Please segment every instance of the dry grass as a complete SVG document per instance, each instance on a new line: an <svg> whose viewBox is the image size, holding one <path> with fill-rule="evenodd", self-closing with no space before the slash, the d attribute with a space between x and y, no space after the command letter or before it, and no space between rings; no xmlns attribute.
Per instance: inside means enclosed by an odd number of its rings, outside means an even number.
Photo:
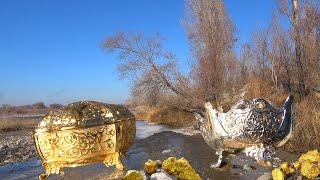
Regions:
<svg viewBox="0 0 320 180"><path fill-rule="evenodd" d="M259 97L264 97L269 96L271 88L271 86L270 82L266 81L261 78L257 77L253 77L255 78L250 79L248 84L247 84L245 96L244 98L247 99L253 99Z"/></svg>
<svg viewBox="0 0 320 180"><path fill-rule="evenodd" d="M156 107L151 107L143 106L145 107L141 108L139 112L135 114L137 119L142 119L147 121L152 122L169 125L169 126L174 127L181 127L189 125L195 122L195 118L191 113L179 110L180 109L174 109L166 107L162 108Z"/></svg>
<svg viewBox="0 0 320 180"><path fill-rule="evenodd" d="M289 94L294 95L294 101L296 102L300 102L300 99L298 99L298 95L294 93L290 93L279 90L276 90L272 88L272 86L271 82L265 81L258 77L254 77L256 78L251 79L248 84L246 88L246 92L244 98L245 99L250 100L256 98L261 97L271 102L274 107L281 107L284 103Z"/></svg>
<svg viewBox="0 0 320 180"><path fill-rule="evenodd" d="M36 124L42 119L40 118L36 118L38 119L32 118L15 118L9 117L11 118L5 118L1 117L0 120L0 132L3 131L3 132L10 131L18 130L23 129L31 129L35 128Z"/></svg>
<svg viewBox="0 0 320 180"><path fill-rule="evenodd" d="M310 95L297 105L295 116L295 128L293 132L293 136L290 141L288 145L285 147L287 150L299 152L303 152L307 149L319 149L320 145L320 98L313 94L314 95Z"/></svg>
<svg viewBox="0 0 320 180"><path fill-rule="evenodd" d="M285 147L286 150L297 152L303 152L307 149L319 149L320 145L320 95L315 93L311 93L305 98L302 101L297 94L291 93L295 96L294 103L296 108L293 112L293 116L295 123L295 128L293 132L293 136L290 141ZM272 102L272 104L278 108L282 106L288 95L287 92L276 91L271 88L270 82L263 82L260 78L255 78L250 81L247 87L245 98L248 99L252 99L258 97L262 97Z"/></svg>

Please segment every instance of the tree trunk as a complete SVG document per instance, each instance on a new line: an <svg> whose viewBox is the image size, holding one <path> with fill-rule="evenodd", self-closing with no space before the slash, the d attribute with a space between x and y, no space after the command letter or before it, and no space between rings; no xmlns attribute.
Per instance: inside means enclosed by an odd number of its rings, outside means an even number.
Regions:
<svg viewBox="0 0 320 180"><path fill-rule="evenodd" d="M294 29L295 50L296 62L296 63L298 70L299 89L300 97L302 98L306 96L306 91L304 69L304 65L301 54L301 38L299 12L298 1L300 0L292 0L293 11Z"/></svg>

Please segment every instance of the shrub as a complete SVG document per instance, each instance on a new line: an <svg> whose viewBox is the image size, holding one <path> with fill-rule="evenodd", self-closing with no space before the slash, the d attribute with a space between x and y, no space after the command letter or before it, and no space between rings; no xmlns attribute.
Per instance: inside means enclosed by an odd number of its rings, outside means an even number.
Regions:
<svg viewBox="0 0 320 180"><path fill-rule="evenodd" d="M45 109L46 107L44 103L42 102L39 102L32 104L32 108L37 109Z"/></svg>
<svg viewBox="0 0 320 180"><path fill-rule="evenodd" d="M320 106L320 98L314 94L307 96L299 105L298 103L296 111L294 118L295 120L295 128L293 132L293 136L290 141L285 148L290 151L304 152L307 149L318 149L320 146L320 110L319 112Z"/></svg>
<svg viewBox="0 0 320 180"><path fill-rule="evenodd" d="M49 107L53 109L59 109L63 108L63 105L61 104L53 103L55 104L50 104Z"/></svg>

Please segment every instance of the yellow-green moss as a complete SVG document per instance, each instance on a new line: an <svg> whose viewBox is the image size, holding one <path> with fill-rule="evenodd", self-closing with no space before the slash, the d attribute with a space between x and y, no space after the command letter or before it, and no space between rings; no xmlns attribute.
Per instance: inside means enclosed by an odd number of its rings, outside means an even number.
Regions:
<svg viewBox="0 0 320 180"><path fill-rule="evenodd" d="M123 180L143 180L143 176L142 175L139 171L133 170L129 170L124 177Z"/></svg>
<svg viewBox="0 0 320 180"><path fill-rule="evenodd" d="M156 167L157 165L155 161L154 163L154 161L149 159L145 164L144 169L146 173L151 174L155 172L156 171Z"/></svg>
<svg viewBox="0 0 320 180"><path fill-rule="evenodd" d="M304 161L301 165L301 173L302 175L307 177L308 178L314 178L318 177L318 176L320 173L320 171L316 164L314 164L308 161Z"/></svg>
<svg viewBox="0 0 320 180"><path fill-rule="evenodd" d="M302 154L300 158L299 157L299 162L301 162L301 163L305 161L312 162L316 162L320 161L320 155L318 151L319 150L312 150L314 151L309 151L305 154Z"/></svg>
<svg viewBox="0 0 320 180"><path fill-rule="evenodd" d="M163 170L167 172L169 174L176 176L178 179L183 180L201 180L201 178L195 171L188 162L185 158L180 158L178 161L175 157L171 157L169 158L163 162L162 166Z"/></svg>
<svg viewBox="0 0 320 180"><path fill-rule="evenodd" d="M273 180L284 180L285 178L285 173L282 171L280 170L282 169L276 168L272 171L272 174Z"/></svg>

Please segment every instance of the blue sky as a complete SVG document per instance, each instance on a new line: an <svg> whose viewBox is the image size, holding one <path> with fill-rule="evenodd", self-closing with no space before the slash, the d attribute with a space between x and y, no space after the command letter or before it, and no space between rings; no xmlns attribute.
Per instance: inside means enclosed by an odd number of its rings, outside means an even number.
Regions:
<svg viewBox="0 0 320 180"><path fill-rule="evenodd" d="M88 1L76 0L3 0L0 3L0 104L7 104L22 105L42 101L47 104L54 103L61 103L65 104L81 100L93 100L112 103L124 103L130 96L128 81L119 80L115 71L117 60L115 55L106 54L100 47L102 40L118 31L138 31L150 35L160 32L165 39L165 46L177 55L182 65L187 63L190 56L187 38L181 22L184 11L184 0L92 0ZM271 17L273 0L225 0L228 15L232 17L238 31L236 35L239 40L236 46L237 50L245 42L249 40L251 32L259 28L267 25Z"/></svg>

